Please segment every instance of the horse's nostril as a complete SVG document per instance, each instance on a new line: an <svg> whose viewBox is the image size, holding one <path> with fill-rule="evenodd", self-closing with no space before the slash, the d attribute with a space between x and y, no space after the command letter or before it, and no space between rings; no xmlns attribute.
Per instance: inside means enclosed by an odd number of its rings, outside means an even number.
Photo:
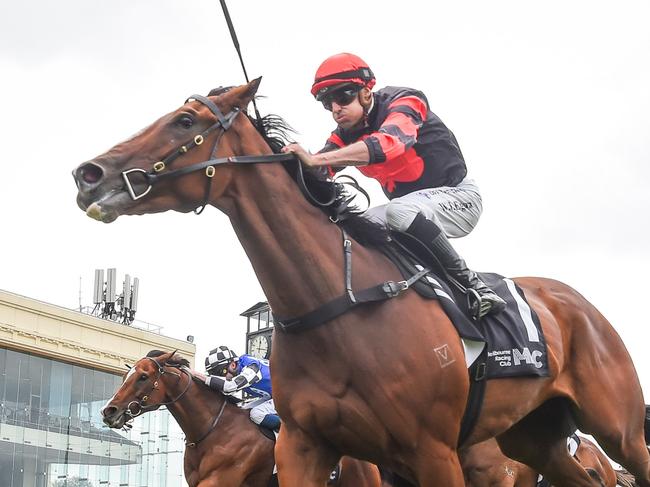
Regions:
<svg viewBox="0 0 650 487"><path fill-rule="evenodd" d="M102 168L92 163L88 163L79 168L79 176L84 183L92 184L96 183L101 180L103 176L103 172Z"/></svg>
<svg viewBox="0 0 650 487"><path fill-rule="evenodd" d="M103 409L102 409L101 413L105 418L110 417L117 411L117 408L113 406L110 406Z"/></svg>

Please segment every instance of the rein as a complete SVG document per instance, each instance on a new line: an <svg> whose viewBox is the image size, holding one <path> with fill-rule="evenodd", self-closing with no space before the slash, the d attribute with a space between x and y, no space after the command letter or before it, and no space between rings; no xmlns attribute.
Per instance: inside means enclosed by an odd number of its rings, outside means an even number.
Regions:
<svg viewBox="0 0 650 487"><path fill-rule="evenodd" d="M198 101L208 108L216 117L216 121L200 134L196 135L191 141L181 146L163 159L155 163L150 171L139 168L134 168L126 170L121 173L127 190L131 198L135 201L142 198L148 194L155 184L166 179L178 177L205 169L205 174L208 179L203 203L193 211L197 214L201 214L208 202L213 180L216 170L216 166L226 164L253 164L298 161L298 172L297 181L304 195L314 204L324 207L330 206L335 202L337 195L334 187L330 198L322 202L308 189L304 176L302 164L293 153L247 156L231 156L218 158L214 157L217 151L221 138L232 125L241 110L236 106L225 116L215 103L207 97L195 94L186 99L186 103L190 101ZM182 168L167 170L176 159L190 150L203 144L209 134L219 128L223 129L217 137L212 150L210 159L189 165ZM143 176L147 184L147 188L138 192L131 178L136 174Z"/></svg>
<svg viewBox="0 0 650 487"><path fill-rule="evenodd" d="M189 448L194 448L208 436L216 427L224 412L227 400L224 396L222 405L219 412L213 421L211 427L197 440L193 442L185 441L185 446Z"/></svg>

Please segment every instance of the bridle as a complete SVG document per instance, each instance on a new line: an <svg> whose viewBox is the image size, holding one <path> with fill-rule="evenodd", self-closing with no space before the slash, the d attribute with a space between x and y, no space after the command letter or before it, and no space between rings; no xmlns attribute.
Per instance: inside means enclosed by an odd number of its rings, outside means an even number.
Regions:
<svg viewBox="0 0 650 487"><path fill-rule="evenodd" d="M152 410L161 406L168 406L175 403L183 397L191 385L193 380L191 374L181 366L176 367L166 364L164 365L159 363L155 358L149 357L144 357L146 358L154 363L157 369L157 375L152 384L151 390L139 398L130 402L127 406L125 413L132 418L134 418L142 414L148 410ZM157 403L148 405L146 404L153 392L158 389L159 381L163 374L172 374L181 377L180 374L164 370L166 366L175 368L187 375L188 379L188 383L180 394L171 401ZM132 410L132 405L137 405L137 410Z"/></svg>
<svg viewBox="0 0 650 487"><path fill-rule="evenodd" d="M192 384L193 380L192 374L183 366L177 366L166 364L160 364L155 358L149 357L145 357L154 363L157 368L157 375L153 383L151 390L140 398L132 401L128 404L125 413L132 419L144 413L148 410L152 410L164 406L168 406L177 402L186 394ZM159 381L162 375L167 374L177 375L180 379L180 374L165 370L165 366L175 368L187 375L188 379L188 383L180 394L171 401L164 402L148 405L146 403L153 392L158 389ZM212 423L209 429L196 440L192 442L186 440L185 445L189 448L194 448L210 434L215 429L225 410L227 400L224 396L223 402L219 411ZM138 409L134 412L131 405L137 405Z"/></svg>
<svg viewBox="0 0 650 487"><path fill-rule="evenodd" d="M204 194L203 203L193 211L200 215L208 203L216 166L224 164L252 164L286 162L292 161L298 162L297 167L296 181L305 197L317 207L330 208L338 197L335 188L327 199L321 200L310 191L305 180L302 164L293 153L263 155L215 157L221 138L232 125L241 111L239 107L235 107L225 115L214 102L207 97L195 94L186 99L185 103L193 101L198 101L208 108L216 118L215 122L201 133L194 136L192 140L174 150L162 160L155 163L149 171L139 168L134 168L126 170L121 173L126 189L133 201L139 200L147 195L156 183L165 180L204 170L208 181ZM168 170L170 166L176 159L190 150L203 144L209 135L219 128L223 129L217 136L210 154L210 159L181 168ZM137 192L130 178L134 174L141 174L145 179L147 186L144 190ZM346 200L340 208L333 208L330 218L336 222L347 209L351 200ZM346 182L341 184L349 184L353 186L370 201L367 194L349 175L340 177L351 179L353 183ZM229 90L229 88L220 88L210 92L214 95L219 95Z"/></svg>
<svg viewBox="0 0 650 487"><path fill-rule="evenodd" d="M160 161L154 163L152 169L148 171L140 168L134 168L126 170L121 173L128 193L134 201L142 198L148 194L156 183L168 179L177 177L204 169L208 181L202 205L196 209L195 213L200 214L208 203L208 201L216 166L229 163L243 164L281 162L297 160L293 154L280 154L249 156L232 156L219 158L215 157L222 136L231 126L241 111L239 107L235 107L225 116L215 103L207 97L195 94L186 99L185 103L193 101L198 101L208 108L216 117L216 121L200 134L194 136L192 140L176 149ZM222 129L216 139L208 160L192 164L182 168L167 170L176 159L190 150L203 144L210 133L220 128ZM147 188L137 193L130 177L134 174L140 174L146 179ZM229 88L222 88L214 94L224 93Z"/></svg>

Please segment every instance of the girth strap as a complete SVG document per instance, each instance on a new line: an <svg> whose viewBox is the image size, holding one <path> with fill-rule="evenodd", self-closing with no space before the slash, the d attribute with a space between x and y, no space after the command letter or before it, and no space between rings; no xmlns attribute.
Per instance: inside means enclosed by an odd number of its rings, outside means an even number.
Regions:
<svg viewBox="0 0 650 487"><path fill-rule="evenodd" d="M285 319L274 316L274 325L285 332L299 332L322 324L334 319L361 304L382 301L395 297L407 290L412 284L428 274L431 269L425 268L411 276L409 279L401 281L388 281L357 292L353 292L352 285L351 241L346 232L342 230L343 235L344 257L345 293L338 297L303 315L295 318Z"/></svg>
<svg viewBox="0 0 650 487"><path fill-rule="evenodd" d="M470 383L465 410L461 423L458 441L458 447L463 446L465 442L473 431L481 411L486 389L487 353L488 347L487 343L480 355L468 369Z"/></svg>

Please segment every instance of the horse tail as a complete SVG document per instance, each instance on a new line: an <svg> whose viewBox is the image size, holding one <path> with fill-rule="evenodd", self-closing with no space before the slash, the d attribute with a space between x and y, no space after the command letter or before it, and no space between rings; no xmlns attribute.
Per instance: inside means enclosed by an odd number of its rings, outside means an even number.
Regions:
<svg viewBox="0 0 650 487"><path fill-rule="evenodd" d="M646 404L645 407L645 421L644 425L645 429L645 443L646 445L650 445L650 406Z"/></svg>
<svg viewBox="0 0 650 487"><path fill-rule="evenodd" d="M626 470L622 469L620 470L615 470L617 486L624 487L635 487L636 485L635 481L635 477Z"/></svg>

